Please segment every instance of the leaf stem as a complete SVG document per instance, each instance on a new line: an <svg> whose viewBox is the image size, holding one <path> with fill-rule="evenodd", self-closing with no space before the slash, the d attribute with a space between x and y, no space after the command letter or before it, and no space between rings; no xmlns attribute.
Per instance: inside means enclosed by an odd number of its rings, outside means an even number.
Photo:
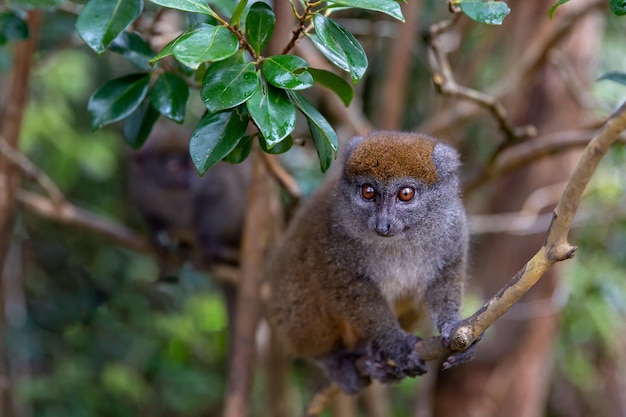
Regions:
<svg viewBox="0 0 626 417"><path fill-rule="evenodd" d="M320 4L319 0L314 2L308 2L302 14L303 15L298 15L297 11L293 8L295 14L298 19L298 23L295 29L292 31L293 35L290 41L285 47L282 52L282 54L287 54L296 44L303 34L310 30L312 24L307 25L307 23L310 19L313 13L311 13L312 8Z"/></svg>

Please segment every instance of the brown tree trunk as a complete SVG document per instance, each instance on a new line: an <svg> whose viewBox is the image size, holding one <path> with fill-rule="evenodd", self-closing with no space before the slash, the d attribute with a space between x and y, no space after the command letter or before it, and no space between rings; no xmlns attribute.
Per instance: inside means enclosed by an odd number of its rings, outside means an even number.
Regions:
<svg viewBox="0 0 626 417"><path fill-rule="evenodd" d="M558 324L558 314L551 301L558 282L558 269L553 269L515 306L490 329L481 342L476 360L460 367L440 374L435 400L435 416L481 416L536 417L544 415L551 374L551 347ZM548 59L546 65L537 71L533 87L516 95L513 101L505 104L516 124L534 124L542 134L579 126L586 115L585 110L572 94L559 69ZM490 297L541 247L545 234L527 236L495 235L480 238L474 249L470 284L478 287L485 298ZM495 185L489 206L484 211L494 213L519 211L530 194L539 188L566 181L577 155L570 153L534 165L500 180ZM593 15L587 15L562 45L556 46L587 86L593 77L589 63L598 49L602 21ZM528 37L556 23L547 19L547 6L543 0L511 3L513 11L503 29L503 33L521 48L525 45L514 40ZM553 209L556 199L546 202L545 211ZM568 11L564 8L558 10L555 20ZM522 51L510 51L513 58Z"/></svg>
<svg viewBox="0 0 626 417"><path fill-rule="evenodd" d="M27 23L29 27L30 35L28 39L14 45L14 56L10 87L0 121L0 138L13 148L17 150L25 107L27 102L33 54L37 43L41 17L41 12L32 11L28 13ZM16 194L19 184L20 172L7 158L0 154L0 279L0 331L1 335L4 329L5 319L4 313L7 294L5 292L5 279L4 275L8 251L11 245L14 217L17 207ZM4 340L0 336L0 415L20 415L12 391L10 373L8 369L6 353L4 347ZM22 283L12 283L17 286Z"/></svg>

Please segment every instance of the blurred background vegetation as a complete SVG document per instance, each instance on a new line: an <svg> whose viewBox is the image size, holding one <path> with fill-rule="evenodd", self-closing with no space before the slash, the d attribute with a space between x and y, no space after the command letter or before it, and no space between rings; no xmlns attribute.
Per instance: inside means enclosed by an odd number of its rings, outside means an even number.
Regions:
<svg viewBox="0 0 626 417"><path fill-rule="evenodd" d="M5 274L4 369L14 385L15 416L75 417L90 416L220 416L227 375L228 327L225 301L217 283L208 274L185 264L175 271L176 280L162 279L158 259L114 244L96 234L63 225L20 210L11 251L19 260L23 285L11 285L10 276ZM536 314L557 314L559 327L550 349L553 368L539 416L611 415L616 409L626 413L626 167L626 148L618 144L603 162L586 194L571 241L580 248L575 259L564 264L553 295ZM21 150L60 187L69 202L116 220L148 235L146 224L128 199L126 167L129 151L117 127L90 132L86 110L87 99L103 81L131 71L121 57L108 53L100 58L75 38L72 15L52 10L44 15L28 105L20 140ZM503 75L504 61L510 58L508 42L522 43L523 39L508 39L499 47L497 39L514 30L462 22L466 25L452 63L465 82L484 89ZM363 42L370 58L370 70L357 91L364 112L376 127L384 80L390 63L385 56L394 36L390 20L364 12L342 16ZM432 87L426 53L418 41L413 49L406 103L399 128L410 129L424 122L443 106ZM610 14L607 7L598 12L603 34L587 64L595 79L608 71L626 71L626 57L623 46L626 21ZM484 113L452 134L464 153L467 174L486 159L496 129ZM608 81L593 81L586 92L588 117L604 118L626 98L626 86ZM298 149L282 157L307 195L321 178L314 155ZM393 415L412 415L419 380L407 380L390 390ZM419 29L444 17L446 12L439 2L425 1L419 11ZM293 374L302 390L297 400L304 403L315 384L308 366L298 362ZM257 374L253 404L255 415L266 415L266 374ZM14 43L0 47L0 86L7 89ZM468 296L468 314L488 295L471 286ZM522 1L511 2L511 21L526 8ZM191 101L189 126L199 116L198 103ZM470 201L470 215L485 208ZM529 11L546 15L549 5ZM483 242L483 234L474 234L474 242ZM606 401L616 402L616 407L607 407ZM488 331L486 339L498 337ZM476 59L475 50L484 52Z"/></svg>

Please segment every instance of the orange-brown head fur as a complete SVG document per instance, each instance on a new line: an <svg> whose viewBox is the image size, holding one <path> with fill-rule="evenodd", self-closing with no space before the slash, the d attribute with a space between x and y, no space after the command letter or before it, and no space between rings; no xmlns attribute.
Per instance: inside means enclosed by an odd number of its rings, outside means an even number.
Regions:
<svg viewBox="0 0 626 417"><path fill-rule="evenodd" d="M362 175L372 177L386 182L397 178L406 177L421 179L426 185L431 185L439 179L432 157L432 153L436 143L434 139L424 135L399 132L383 132L374 132L363 139L348 157L345 167L345 171L348 176L358 176Z"/></svg>

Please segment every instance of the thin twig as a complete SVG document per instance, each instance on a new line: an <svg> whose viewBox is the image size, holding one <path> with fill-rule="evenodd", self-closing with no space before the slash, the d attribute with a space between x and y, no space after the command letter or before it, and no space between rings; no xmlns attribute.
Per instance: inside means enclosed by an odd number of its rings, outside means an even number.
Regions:
<svg viewBox="0 0 626 417"><path fill-rule="evenodd" d="M592 11L605 6L605 0L593 0L582 8L573 12L561 14L545 31L538 31L534 38L528 42L528 46L521 57L514 61L514 66L502 72L507 75L500 79L493 87L486 90L486 94L492 97L498 101L502 100L510 94L526 87L532 80L531 75L535 73L537 69L547 58L549 51L576 28L576 23ZM439 112L425 123L415 128L414 130L421 131L437 136L452 128L457 128L461 123L474 117L480 108L468 102L461 101Z"/></svg>
<svg viewBox="0 0 626 417"><path fill-rule="evenodd" d="M285 169L274 155L271 155L266 153L262 153L263 162L265 163L266 167L272 176L278 181L287 192L292 199L296 200L296 202L300 200L302 196L301 190L298 184L292 176Z"/></svg>
<svg viewBox="0 0 626 417"><path fill-rule="evenodd" d="M65 201L56 202L29 191L23 190L19 190L17 197L18 201L28 210L42 217L54 220L62 223L87 229L95 232L107 238L128 248L144 253L155 253L155 248L149 241L141 237L130 229L118 223L75 206Z"/></svg>
<svg viewBox="0 0 626 417"><path fill-rule="evenodd" d="M596 131L592 130L581 130L579 131L573 131L561 132L544 136L538 137L532 140L520 143L502 153L489 165L485 167L466 181L463 187L463 195L469 195L482 185L497 177L501 177L541 159L573 149L586 146L594 135ZM622 135L617 140L622 143L626 143L626 136Z"/></svg>
<svg viewBox="0 0 626 417"><path fill-rule="evenodd" d="M303 412L303 417L312 417L319 416L327 407L334 397L341 393L341 390L337 384L333 383L329 383L317 391L310 400L304 413Z"/></svg>
<svg viewBox="0 0 626 417"><path fill-rule="evenodd" d="M508 119L504 106L494 97L488 94L458 84L455 79L446 52L444 52L440 44L442 35L452 28L458 20L458 14L452 18L432 25L425 36L425 40L430 49L432 57L433 81L437 89L442 95L467 100L476 104L490 111L505 135L506 139L503 144L516 142L536 135L536 128L533 126L514 127Z"/></svg>
<svg viewBox="0 0 626 417"><path fill-rule="evenodd" d="M281 54L286 54L290 52L295 46L305 33L309 32L313 26L312 22L310 21L312 8L320 2L307 2L304 10L302 14L298 15L297 11L293 8L294 15L298 18L298 22L296 28L292 32L292 36L290 40L286 46L282 50Z"/></svg>
<svg viewBox="0 0 626 417"><path fill-rule="evenodd" d="M38 183L41 187L48 195L53 203L57 205L65 201L64 195L52 180L24 155L15 149L0 135L0 153L8 159L24 173L28 177Z"/></svg>

